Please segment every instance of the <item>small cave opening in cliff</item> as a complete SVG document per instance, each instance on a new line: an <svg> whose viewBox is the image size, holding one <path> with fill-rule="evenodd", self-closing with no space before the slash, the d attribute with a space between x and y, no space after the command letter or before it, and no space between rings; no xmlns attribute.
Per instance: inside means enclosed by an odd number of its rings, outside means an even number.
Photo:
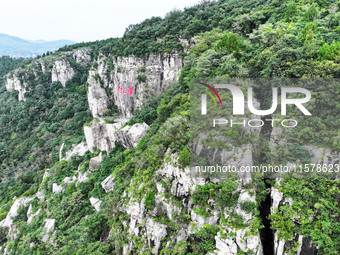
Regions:
<svg viewBox="0 0 340 255"><path fill-rule="evenodd" d="M271 195L271 189L272 185L270 176L265 174L262 180L264 184L266 192L265 198L260 201L258 209L260 213L260 217L262 221L264 227L259 230L260 237L263 249L263 255L274 255L274 232L271 227L271 221L269 218L271 211L272 202ZM261 130L261 135L260 152L256 163L262 164L270 162L269 154L270 150L269 143L272 130L272 125L268 122L263 122L265 123ZM265 116L260 119L264 120L271 116Z"/></svg>

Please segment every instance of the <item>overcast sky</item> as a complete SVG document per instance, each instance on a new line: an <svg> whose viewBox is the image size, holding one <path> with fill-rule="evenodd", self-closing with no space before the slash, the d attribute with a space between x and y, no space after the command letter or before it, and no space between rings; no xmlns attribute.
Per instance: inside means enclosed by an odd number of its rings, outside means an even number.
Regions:
<svg viewBox="0 0 340 255"><path fill-rule="evenodd" d="M121 37L128 25L138 23L153 16L163 16L174 9L182 9L200 3L200 0L0 0L0 33L3 33L31 40L35 40L39 39L48 40L69 39L77 42L98 40L113 37Z"/></svg>

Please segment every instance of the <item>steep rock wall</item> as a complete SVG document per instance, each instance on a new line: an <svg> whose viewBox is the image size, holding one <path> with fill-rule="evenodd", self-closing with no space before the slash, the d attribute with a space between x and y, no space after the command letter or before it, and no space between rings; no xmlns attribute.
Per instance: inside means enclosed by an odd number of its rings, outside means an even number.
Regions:
<svg viewBox="0 0 340 255"><path fill-rule="evenodd" d="M90 71L88 81L88 99L91 112L94 117L101 115L102 111L114 104L118 107L119 112L125 117L130 117L134 114L135 110L141 107L144 100L149 96L160 93L163 89L177 80L180 71L183 65L182 57L177 54L164 56L160 54L155 55L151 55L146 58L138 58L133 56L125 57L110 58L103 55L99 56L96 63L97 68Z"/></svg>

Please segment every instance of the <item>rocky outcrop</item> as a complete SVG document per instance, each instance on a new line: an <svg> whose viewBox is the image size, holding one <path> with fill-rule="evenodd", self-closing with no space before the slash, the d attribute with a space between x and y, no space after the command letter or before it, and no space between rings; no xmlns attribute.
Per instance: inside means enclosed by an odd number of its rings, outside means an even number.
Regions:
<svg viewBox="0 0 340 255"><path fill-rule="evenodd" d="M165 190L160 183L156 183L157 190L158 192L157 196L155 196L155 207L152 213L154 215L164 214L164 211L170 220L174 220L176 216L177 213L178 215L181 211L181 207L173 203L171 200L164 197L164 192Z"/></svg>
<svg viewBox="0 0 340 255"><path fill-rule="evenodd" d="M52 188L52 192L55 194L57 194L63 191L64 190L62 186L58 185L57 183L53 183Z"/></svg>
<svg viewBox="0 0 340 255"><path fill-rule="evenodd" d="M52 82L57 81L58 81L63 85L61 86L65 87L67 81L72 78L75 73L75 72L71 66L71 64L65 59L59 59L61 60L56 60L53 64L51 78Z"/></svg>
<svg viewBox="0 0 340 255"><path fill-rule="evenodd" d="M333 164L331 165L339 164L340 162L340 151L332 151L331 149L318 147L313 145L305 145L304 148L306 148L310 154L311 156L311 162L309 163L316 164L327 164L325 165Z"/></svg>
<svg viewBox="0 0 340 255"><path fill-rule="evenodd" d="M101 200L93 197L91 197L90 200L90 202L94 209L98 212L100 212Z"/></svg>
<svg viewBox="0 0 340 255"><path fill-rule="evenodd" d="M99 155L90 159L89 166L89 170L93 171L94 170L99 169L101 168L102 154L100 153Z"/></svg>
<svg viewBox="0 0 340 255"><path fill-rule="evenodd" d="M117 106L120 113L126 117L130 117L141 107L144 100L151 95L158 94L165 88L177 80L180 71L183 65L182 57L177 54L167 55L150 55L146 58L138 58L134 56L125 57L109 58L103 55L99 55L96 63L97 69L90 71L88 80L89 88L88 99L91 111L93 116L97 116L101 111L113 103ZM110 95L107 94L105 88L108 88Z"/></svg>
<svg viewBox="0 0 340 255"><path fill-rule="evenodd" d="M252 166L254 163L254 158L253 151L256 151L256 145L251 142L242 145L234 146L232 140L226 137L225 133L219 131L215 133L215 130L204 131L196 134L198 139L194 141L190 141L190 151L196 155L191 160L192 172L191 170L192 177L197 179L207 175L207 172L196 171L196 166L201 166L200 162L203 158L207 162L205 166L224 166L226 165L235 167L239 170L241 166ZM247 126L244 127L240 125L240 132L255 137L259 137L261 129ZM245 183L247 183L251 180L252 176L250 172L243 171L235 171L240 179ZM209 177L212 179L218 179L222 180L228 178L228 174L222 171L215 175L211 174ZM242 117L245 123L252 119L259 119L256 115ZM212 144L217 143L222 143L225 145L223 146L206 145L205 141L210 140ZM229 119L236 123L239 121L235 116L231 115L227 119ZM259 107L259 101L254 100L254 106ZM249 109L247 104L245 101L245 109ZM200 125L200 123L196 123L194 124Z"/></svg>
<svg viewBox="0 0 340 255"><path fill-rule="evenodd" d="M14 240L16 236L17 232L17 229L13 222L13 218L17 216L18 214L19 207L22 206L26 207L33 198L34 197L23 197L15 200L15 201L12 205L10 210L7 215L5 219L3 219L0 223L0 227L8 227L8 235L12 241L13 240Z"/></svg>
<svg viewBox="0 0 340 255"><path fill-rule="evenodd" d="M114 178L111 175L109 176L102 182L101 183L102 188L104 189L106 193L108 193L115 188Z"/></svg>
<svg viewBox="0 0 340 255"><path fill-rule="evenodd" d="M45 219L45 223L44 228L47 232L53 232L55 224L55 221L57 220L53 219Z"/></svg>
<svg viewBox="0 0 340 255"><path fill-rule="evenodd" d="M237 228L230 226L223 226L224 230L224 235L229 236L226 238L222 238L220 232L215 236L216 244L216 249L213 254L224 255L237 255L241 251L247 254L253 254L262 255L262 247L260 237L258 233L254 235L250 234L250 227L249 225L253 223L254 216L252 212L247 212L242 209L241 205L246 202L250 202L255 203L256 201L255 195L251 195L247 190L241 190L236 207L230 210L228 209L225 210L225 218L227 219L234 213L241 217L245 225L249 226L241 228L237 227ZM251 194L254 194L254 191L251 191ZM232 233L232 235L228 235Z"/></svg>
<svg viewBox="0 0 340 255"><path fill-rule="evenodd" d="M78 174L77 183L87 182L89 178L88 176L88 172L84 172L84 173L79 172Z"/></svg>
<svg viewBox="0 0 340 255"><path fill-rule="evenodd" d="M159 93L163 88L168 86L177 80L178 76L183 64L180 56L176 54L165 56L158 55L151 55L146 59L137 58L133 56L118 58L115 62L114 60L115 70L112 77L113 83L108 86L112 88L114 100L120 111L125 116L132 116L135 110L141 107L143 101L151 93ZM134 96L130 97L120 93L118 89L119 87L128 91L132 85Z"/></svg>
<svg viewBox="0 0 340 255"><path fill-rule="evenodd" d="M145 134L150 127L145 123L137 123L132 126L126 126L120 130L120 128L126 123L127 119L116 119L116 123L112 124L108 124L102 119L95 119L90 126L85 126L84 131L87 145L88 144L89 151L93 152L93 149L96 148L102 151L110 152L115 146L116 140L124 149L131 149L135 148L140 140Z"/></svg>
<svg viewBox="0 0 340 255"><path fill-rule="evenodd" d="M45 233L42 237L42 241L45 242L47 242L54 231L55 229L55 224L56 220L54 219L45 219L44 231Z"/></svg>
<svg viewBox="0 0 340 255"><path fill-rule="evenodd" d="M99 117L105 109L105 112L110 104L109 99L103 86L101 78L95 71L89 71L89 76L87 81L88 85L88 99L89 107L91 111L93 117Z"/></svg>
<svg viewBox="0 0 340 255"><path fill-rule="evenodd" d="M144 136L146 132L150 127L145 123L137 123L132 126L125 126L125 127L114 134L115 137L120 146L126 149L132 149L136 147L140 139Z"/></svg>
<svg viewBox="0 0 340 255"><path fill-rule="evenodd" d="M51 169L46 169L45 173L44 171L43 179L41 180L43 180L48 177L50 176L49 170Z"/></svg>
<svg viewBox="0 0 340 255"><path fill-rule="evenodd" d="M137 236L139 235L140 229L138 225L138 223L142 223L144 219L144 215L146 210L145 207L145 198L144 198L141 203L134 201L129 202L125 210L127 214L131 215L130 216L129 231L129 233L134 235Z"/></svg>
<svg viewBox="0 0 340 255"><path fill-rule="evenodd" d="M250 144L243 145L242 147L236 147L231 145L230 141L226 141L226 145L232 149L213 149L209 147L203 145L199 142L193 146L195 153L199 158L203 158L208 160L207 166L208 165L212 166L217 165L223 166L222 162L228 162L228 165L237 167L239 169L240 166L251 166L253 163L253 146ZM250 172L239 172L238 174L240 179L247 181L251 178ZM213 176L214 178L218 178L222 179L226 177L225 173L221 172L217 175ZM200 177L202 172L191 171L193 177ZM202 140L206 139L206 137L202 135ZM195 163L195 167L200 165Z"/></svg>
<svg viewBox="0 0 340 255"><path fill-rule="evenodd" d="M77 145L73 145L71 149L72 150L67 151L65 155L65 160L69 160L72 156L83 156L88 150L88 148L85 142L82 142Z"/></svg>
<svg viewBox="0 0 340 255"><path fill-rule="evenodd" d="M36 216L40 214L41 210L41 208L39 208L34 214L33 212L31 203L30 205L27 212L27 223L33 222L32 221Z"/></svg>
<svg viewBox="0 0 340 255"><path fill-rule="evenodd" d="M59 160L60 162L63 158L62 157L62 152L64 148L65 144L66 143L63 143L60 148L59 151Z"/></svg>
<svg viewBox="0 0 340 255"><path fill-rule="evenodd" d="M84 67L89 67L91 63L91 53L90 49L76 49L76 50L68 52L57 57L53 56L47 59L44 58L31 60L31 63L29 67L19 68L7 75L5 79L7 91L11 92L14 91L18 91L18 100L20 101L25 100L25 95L30 89L26 81L37 81L43 77L44 77L44 81L50 82L59 81L64 88L67 81L74 76L75 72L70 63L66 58L68 56L72 57L76 62L80 64Z"/></svg>
<svg viewBox="0 0 340 255"><path fill-rule="evenodd" d="M183 199L184 210L188 211L188 202L185 198L190 196L189 193L194 187L194 183L190 180L189 169L183 170L176 166L176 162L178 163L178 154L171 154L170 149L167 152L170 158L169 162L165 161L160 169L155 173L161 177L160 181L155 183L157 191L155 195L155 206L152 210L146 208L145 202L146 198L145 195L139 202L131 198L130 194L125 194L125 196L128 201L122 209L125 212L129 215L128 229L128 233L136 237L143 237L148 241L145 244L153 254L158 254L162 245L166 245L165 243L161 244L163 240L169 233L167 226L152 218L159 215L165 216L171 220L176 220L177 215L181 214L183 208L172 200L172 199L164 195L172 189L173 194L178 194L178 198ZM174 242L188 239L188 225L183 225L183 228L179 231L179 235L171 238ZM133 253L135 248L133 242L128 242L128 244L124 246L124 254ZM143 187L144 183L141 183L139 188ZM170 188L173 186L177 188Z"/></svg>
<svg viewBox="0 0 340 255"><path fill-rule="evenodd" d="M317 254L317 248L312 243L310 238L306 238L302 235L295 233L294 234L293 240L285 240L279 239L277 231L274 231L274 255L285 255L289 254L288 249L296 245L297 252L296 255L309 254ZM272 187L271 194L272 199L271 214L275 213L279 210L282 205L288 205L292 206L293 202L292 198L288 198L284 197L282 193L275 187ZM282 179L277 179L276 185L279 186ZM299 220L292 217L291 221L295 222Z"/></svg>
<svg viewBox="0 0 340 255"><path fill-rule="evenodd" d="M179 198L189 196L190 192L195 189L195 184L192 179L190 175L190 168L181 169L178 165L179 165L178 158L179 160L179 154L172 154L168 149L167 154L170 158L169 162L164 161L162 167L155 172L165 177L164 181L166 182L171 181L171 193L175 196Z"/></svg>
<svg viewBox="0 0 340 255"><path fill-rule="evenodd" d="M127 119L115 119L115 124L107 124L104 119L99 118L92 121L91 126L84 126L84 132L88 148L92 153L94 148L96 148L100 150L109 152L114 148L115 144L116 138L114 134L124 125Z"/></svg>
<svg viewBox="0 0 340 255"><path fill-rule="evenodd" d="M13 71L7 75L5 79L6 87L7 91L10 92L14 91L14 90L18 92L18 100L21 101L26 99L25 97L25 93L30 91L30 89L27 82L32 80L34 81L38 79L38 77L49 76L49 72L47 70L47 65L45 61L41 60L38 60L32 63L30 68L19 68Z"/></svg>
<svg viewBox="0 0 340 255"><path fill-rule="evenodd" d="M69 52L66 53L66 54L71 56L76 62L80 64L84 67L89 67L91 64L91 50L89 49L84 48L82 49L77 49L73 51Z"/></svg>
<svg viewBox="0 0 340 255"><path fill-rule="evenodd" d="M25 100L24 94L27 92L26 88L27 84L26 83L21 81L15 72L12 76L7 76L6 81L6 88L8 92L18 91L18 100L20 101Z"/></svg>
<svg viewBox="0 0 340 255"><path fill-rule="evenodd" d="M159 249L161 244L162 239L167 236L167 234L166 225L156 222L149 218L148 218L145 225L146 229L147 239L148 237L148 244L149 248L152 248L154 245L154 254L158 254Z"/></svg>
<svg viewBox="0 0 340 255"><path fill-rule="evenodd" d="M251 251L255 250L255 253L250 253L248 254L262 255L262 247L259 243L259 238L254 237L256 238L253 240L247 240L246 243L241 239L244 234L235 236L237 237L225 239L227 238L221 238L221 236L219 232L215 238L216 244L216 249L213 254L222 255L235 255L239 254L240 250L244 251L245 250ZM243 244L244 245L239 245L239 244Z"/></svg>
<svg viewBox="0 0 340 255"><path fill-rule="evenodd" d="M301 145L301 149L305 150L309 156L308 162L311 164L320 165L334 165L340 163L340 151L330 150L332 149L317 146L310 144L305 145ZM280 127L274 127L271 133L270 140L270 144L269 142L271 152L275 159L280 162L282 159L281 157L284 150L289 151L292 144L287 141L286 137L289 137L288 131ZM300 177L304 178L306 177L308 178L320 174L320 173L316 171L316 165L315 170L308 173L303 173ZM299 159L295 162L287 162L286 165L292 167L302 163ZM338 174L333 172L328 174L330 178L339 178ZM280 178L280 175L275 177Z"/></svg>
<svg viewBox="0 0 340 255"><path fill-rule="evenodd" d="M194 210L191 210L191 221L195 223L198 228L202 227L205 223L206 224L213 226L216 226L219 220L219 212L215 210L211 212L212 216L204 217L194 212Z"/></svg>
<svg viewBox="0 0 340 255"><path fill-rule="evenodd" d="M45 198L44 190L39 190L38 192L37 190L36 197L40 200L46 199Z"/></svg>
<svg viewBox="0 0 340 255"><path fill-rule="evenodd" d="M63 179L63 183L68 184L75 182L77 180L76 176L71 176L73 177L66 177Z"/></svg>

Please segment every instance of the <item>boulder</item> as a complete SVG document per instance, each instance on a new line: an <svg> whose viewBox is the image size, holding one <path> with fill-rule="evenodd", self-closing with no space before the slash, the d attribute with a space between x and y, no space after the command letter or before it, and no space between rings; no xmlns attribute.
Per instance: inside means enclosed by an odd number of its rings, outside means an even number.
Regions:
<svg viewBox="0 0 340 255"><path fill-rule="evenodd" d="M100 208L101 204L102 201L99 199L92 197L90 199L91 206L92 205L97 212L100 212Z"/></svg>
<svg viewBox="0 0 340 255"><path fill-rule="evenodd" d="M115 187L114 179L111 175L109 176L103 181L102 181L101 185L103 189L104 189L106 193L108 193L114 189Z"/></svg>
<svg viewBox="0 0 340 255"><path fill-rule="evenodd" d="M92 149L96 148L102 151L110 152L114 148L116 139L114 134L129 120L124 118L118 119L120 118L114 119L115 123L111 124L107 124L104 119L100 118L95 118L97 119L93 120L90 126L84 126L84 132L88 148L91 152L95 151Z"/></svg>
<svg viewBox="0 0 340 255"><path fill-rule="evenodd" d="M145 134L146 132L150 127L145 123L137 123L132 126L126 126L115 134L115 137L120 146L126 149L132 149L136 147L138 143Z"/></svg>
<svg viewBox="0 0 340 255"><path fill-rule="evenodd" d="M43 176L43 180L51 175L49 173L48 171L51 169L46 169L46 171L45 171Z"/></svg>
<svg viewBox="0 0 340 255"><path fill-rule="evenodd" d="M45 233L42 238L43 243L44 242L47 242L49 238L52 234L54 232L55 226L55 221L57 220L53 219L45 219L45 223L44 228Z"/></svg>
<svg viewBox="0 0 340 255"><path fill-rule="evenodd" d="M75 182L77 178L74 176L71 177L73 178L69 177L65 177L63 181L63 183L68 184Z"/></svg>
<svg viewBox="0 0 340 255"><path fill-rule="evenodd" d="M78 175L78 179L77 181L78 183L87 182L89 178L88 179L87 173L88 175L88 172L84 172L84 173L79 172Z"/></svg>
<svg viewBox="0 0 340 255"><path fill-rule="evenodd" d="M89 165L89 169L93 171L93 170L100 169L101 167L102 154L99 154L99 155L90 159Z"/></svg>
<svg viewBox="0 0 340 255"><path fill-rule="evenodd" d="M88 148L85 142L82 142L77 145L73 145L71 149L72 150L67 151L65 155L65 160L69 160L72 156L83 156L88 150Z"/></svg>
<svg viewBox="0 0 340 255"><path fill-rule="evenodd" d="M52 192L55 194L57 194L63 191L63 187L58 185L57 183L53 183L52 188Z"/></svg>

